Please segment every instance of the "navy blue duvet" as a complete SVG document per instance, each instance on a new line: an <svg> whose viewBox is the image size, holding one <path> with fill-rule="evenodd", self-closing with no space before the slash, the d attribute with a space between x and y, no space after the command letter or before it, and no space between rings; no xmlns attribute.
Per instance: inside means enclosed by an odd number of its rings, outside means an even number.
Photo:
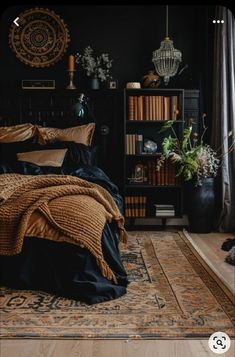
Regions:
<svg viewBox="0 0 235 357"><path fill-rule="evenodd" d="M119 250L119 238L116 227L114 223L106 223L103 231L102 242L102 248L105 259L116 276L119 283L115 284L103 277L94 258L89 251L78 246L67 243L61 243L40 239L34 239L25 237L23 248L21 253L15 256L0 256L1 272L0 281L1 285L19 289L26 289L41 290L61 296L78 300L91 304L97 303L117 298L126 293L126 288L128 283L127 275L122 263ZM36 165L24 162L17 162L14 160L0 163L0 173L15 172L28 175L59 174L73 175L89 181L97 183L109 191L122 213L122 198L118 192L118 188L105 174L101 169L91 163L91 152L81 145L77 145L74 151L76 154L74 160L71 161L71 151L65 165L60 168L48 167L40 167ZM70 143L72 150L74 147Z"/></svg>

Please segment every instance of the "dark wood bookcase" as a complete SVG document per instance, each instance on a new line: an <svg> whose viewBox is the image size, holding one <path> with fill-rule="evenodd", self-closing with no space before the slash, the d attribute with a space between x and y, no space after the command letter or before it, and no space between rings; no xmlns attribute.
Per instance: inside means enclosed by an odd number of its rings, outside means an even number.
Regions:
<svg viewBox="0 0 235 357"><path fill-rule="evenodd" d="M156 171L157 163L161 156L163 139L170 134L170 131L160 132L160 130L167 120L173 120L173 127L179 137L182 136L184 125L184 89L125 89L124 94L124 193L126 227L130 229L136 227L141 228L142 224L136 225L136 219L161 218L163 224L166 223L167 218L182 217L183 211L183 203L182 186L179 178L176 177L176 168L170 161L165 163L161 168L160 171ZM160 217L156 215L155 204L160 205L173 205L174 209L174 216L166 214ZM154 153L146 153L144 150L144 144L145 140L149 140L154 141L157 145L157 151ZM143 138L143 145L141 145L141 138Z"/></svg>

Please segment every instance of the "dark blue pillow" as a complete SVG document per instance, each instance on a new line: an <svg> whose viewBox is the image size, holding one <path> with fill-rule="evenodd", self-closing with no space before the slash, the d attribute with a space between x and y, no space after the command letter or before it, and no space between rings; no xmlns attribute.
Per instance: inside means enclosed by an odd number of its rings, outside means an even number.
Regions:
<svg viewBox="0 0 235 357"><path fill-rule="evenodd" d="M68 149L63 163L63 168L78 167L84 165L88 166L92 166L96 165L96 147L92 147L77 143L73 142L63 141L65 142L57 141L45 145L41 145L33 140L30 139L23 142L7 143L0 143L0 158L1 172L5 172L5 170L15 172L22 169L17 160L17 153L24 152L53 149L59 149L66 148Z"/></svg>
<svg viewBox="0 0 235 357"><path fill-rule="evenodd" d="M35 137L32 138L21 142L4 143L0 143L0 164L3 163L13 163L17 161L17 156L15 155L19 152L23 152L30 151L34 150L35 145L38 145Z"/></svg>
<svg viewBox="0 0 235 357"><path fill-rule="evenodd" d="M66 148L68 149L63 163L63 167L65 166L74 167L84 165L92 166L96 164L96 148L88 146L78 143L66 141L56 141L42 146L39 150L44 149L59 149Z"/></svg>

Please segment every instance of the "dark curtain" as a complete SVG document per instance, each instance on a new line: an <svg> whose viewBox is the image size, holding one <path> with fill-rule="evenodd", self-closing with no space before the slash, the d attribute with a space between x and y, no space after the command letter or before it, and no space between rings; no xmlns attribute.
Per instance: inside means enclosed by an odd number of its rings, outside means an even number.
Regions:
<svg viewBox="0 0 235 357"><path fill-rule="evenodd" d="M221 6L216 6L216 12L215 19L225 20L223 24L215 24L214 43L214 62L213 85L213 96L212 100L213 108L212 132L211 143L215 149L221 147L223 157L221 170L217 182L218 212L216 226L219 231L235 231L235 152L226 155L232 140L231 135L228 139L228 133L233 129L233 140L235 131L235 20L233 14L228 8Z"/></svg>

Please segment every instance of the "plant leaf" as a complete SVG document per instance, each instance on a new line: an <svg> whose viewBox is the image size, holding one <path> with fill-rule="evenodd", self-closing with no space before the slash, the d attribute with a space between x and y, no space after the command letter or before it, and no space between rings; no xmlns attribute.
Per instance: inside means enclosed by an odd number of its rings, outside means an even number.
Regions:
<svg viewBox="0 0 235 357"><path fill-rule="evenodd" d="M188 148L189 144L190 137L192 130L192 126L191 126L187 128L184 128L183 133L182 148L182 150L186 150Z"/></svg>
<svg viewBox="0 0 235 357"><path fill-rule="evenodd" d="M171 125L172 126L174 121L173 120L169 120L165 122L165 123L158 132L161 133L167 131L170 127L171 129Z"/></svg>
<svg viewBox="0 0 235 357"><path fill-rule="evenodd" d="M174 147L176 146L177 140L177 139L171 137L171 134L169 137L165 137L162 143L163 153L168 156L173 150L174 152Z"/></svg>

